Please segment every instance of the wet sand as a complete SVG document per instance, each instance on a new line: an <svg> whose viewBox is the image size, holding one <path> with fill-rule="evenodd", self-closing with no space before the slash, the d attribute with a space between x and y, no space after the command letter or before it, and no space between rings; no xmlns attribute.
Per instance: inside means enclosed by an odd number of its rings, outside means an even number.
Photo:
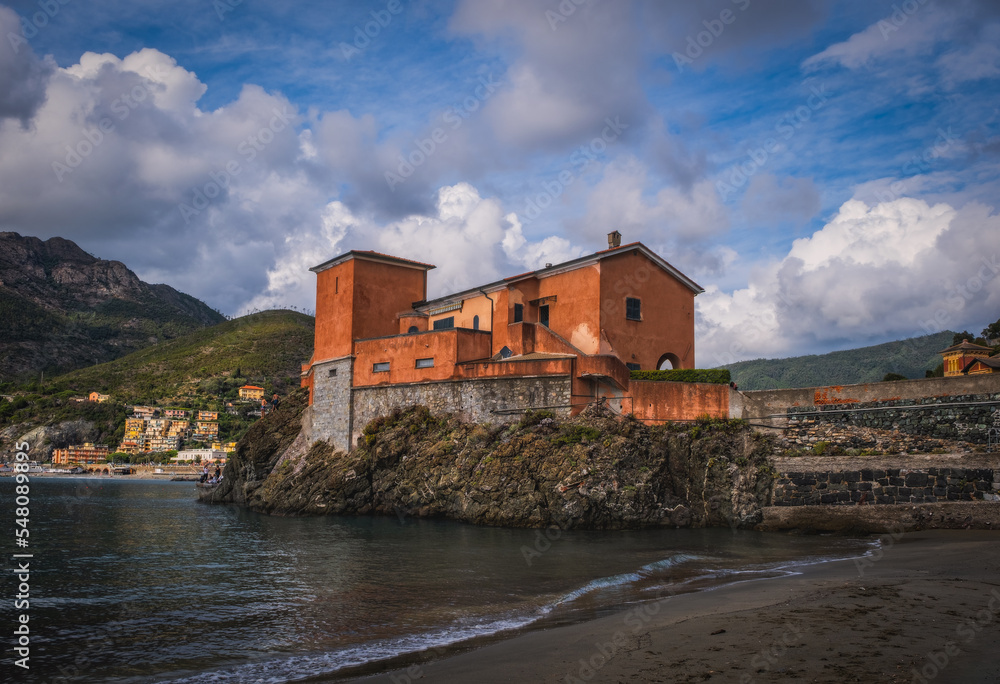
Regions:
<svg viewBox="0 0 1000 684"><path fill-rule="evenodd" d="M883 546L872 557L807 566L794 576L739 583L704 592L674 596L593 621L523 634L485 647L387 673L346 681L377 682L577 683L582 682L814 682L925 682L1000 683L1000 531L931 530L883 537Z"/></svg>

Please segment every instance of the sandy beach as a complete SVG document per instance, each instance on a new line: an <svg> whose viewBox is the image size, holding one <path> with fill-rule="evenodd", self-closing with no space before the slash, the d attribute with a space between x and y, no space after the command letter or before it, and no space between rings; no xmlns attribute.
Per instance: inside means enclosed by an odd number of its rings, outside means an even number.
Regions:
<svg viewBox="0 0 1000 684"><path fill-rule="evenodd" d="M1000 683L1000 534L992 531L933 530L881 537L883 546L869 557L807 566L793 576L739 583L704 592L671 596L593 621L527 633L474 650L435 659L390 672L343 680L357 682L476 682L484 684L506 682L570 683L589 682L882 682L925 682Z"/></svg>

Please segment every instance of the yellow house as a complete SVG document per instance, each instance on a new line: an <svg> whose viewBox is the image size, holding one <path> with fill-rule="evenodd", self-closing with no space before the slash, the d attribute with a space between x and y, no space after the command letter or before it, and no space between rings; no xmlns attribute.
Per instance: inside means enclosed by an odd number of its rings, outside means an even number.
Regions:
<svg viewBox="0 0 1000 684"><path fill-rule="evenodd" d="M99 403L103 403L111 399L110 395L100 393L93 390L88 397L89 401Z"/></svg>
<svg viewBox="0 0 1000 684"><path fill-rule="evenodd" d="M248 401L260 401L264 396L264 388L250 385L245 385L239 389L239 396L241 400Z"/></svg>
<svg viewBox="0 0 1000 684"><path fill-rule="evenodd" d="M947 348L939 353L943 356L944 372L944 377L954 377L961 376L969 365L976 360L988 358L993 350L988 347L972 343L965 339L961 343Z"/></svg>

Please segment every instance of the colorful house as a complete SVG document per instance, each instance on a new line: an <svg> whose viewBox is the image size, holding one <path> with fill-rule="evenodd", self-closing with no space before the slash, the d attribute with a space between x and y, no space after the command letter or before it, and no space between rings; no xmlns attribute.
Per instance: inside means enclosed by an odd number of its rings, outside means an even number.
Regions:
<svg viewBox="0 0 1000 684"><path fill-rule="evenodd" d="M264 395L264 388L251 385L246 385L239 388L239 396L242 401L260 401Z"/></svg>
<svg viewBox="0 0 1000 684"><path fill-rule="evenodd" d="M964 339L961 343L949 347L939 352L943 356L944 377L957 377L962 375L967 367L975 361L988 358L994 352L991 348L976 344Z"/></svg>
<svg viewBox="0 0 1000 684"><path fill-rule="evenodd" d="M694 298L703 288L640 242L620 246L620 236L613 232L606 250L427 301L427 273L432 265L370 251L350 251L311 269L317 274L316 325L313 358L303 367L302 385L310 389L312 435L344 448L352 444L366 421L396 405L419 403L472 416L476 411L503 412L548 407L571 415L597 399L608 399L616 409L642 413L648 405L629 394L630 370L694 367Z"/></svg>
<svg viewBox="0 0 1000 684"><path fill-rule="evenodd" d="M93 465L91 464L105 463L110 451L109 447L105 445L96 445L92 443L85 443L82 445L73 445L63 449L54 449L52 456L52 463L59 465L67 465L71 463Z"/></svg>
<svg viewBox="0 0 1000 684"><path fill-rule="evenodd" d="M88 400L92 402L99 403L104 403L110 400L110 395L104 394L94 391L88 395Z"/></svg>
<svg viewBox="0 0 1000 684"><path fill-rule="evenodd" d="M967 364L962 372L965 375L972 375L996 373L1000 373L1000 355L986 358L977 358Z"/></svg>

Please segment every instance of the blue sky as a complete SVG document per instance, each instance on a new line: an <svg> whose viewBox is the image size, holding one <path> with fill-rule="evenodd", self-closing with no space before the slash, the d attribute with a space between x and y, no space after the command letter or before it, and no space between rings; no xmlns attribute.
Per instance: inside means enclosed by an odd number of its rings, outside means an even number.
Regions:
<svg viewBox="0 0 1000 684"><path fill-rule="evenodd" d="M978 329L1000 317L998 166L1000 147L1000 6L985 0L874 3L815 0L714 0L702 2L579 0L414 1L265 3L249 0L84 3L33 1L0 4L0 228L41 237L66 236L98 256L122 260L146 280L171 284L230 314L272 306L313 307L313 276L307 268L349 248L371 248L438 264L429 277L434 295L601 249L611 229L651 247L707 288L698 298L697 365L707 367L745 358L815 353L949 329Z"/></svg>

